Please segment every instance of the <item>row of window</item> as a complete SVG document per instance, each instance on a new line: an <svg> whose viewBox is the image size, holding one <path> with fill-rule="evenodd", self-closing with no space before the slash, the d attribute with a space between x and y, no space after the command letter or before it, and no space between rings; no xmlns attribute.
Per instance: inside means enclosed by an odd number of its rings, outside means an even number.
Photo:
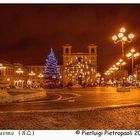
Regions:
<svg viewBox="0 0 140 140"><path fill-rule="evenodd" d="M29 72L34 71L38 72L43 71L43 69L38 67L39 68L33 67L31 68L27 68L28 73Z"/></svg>
<svg viewBox="0 0 140 140"><path fill-rule="evenodd" d="M0 70L0 75L4 75L2 74L9 75L13 75L13 70L11 69L6 69L3 71L4 70Z"/></svg>

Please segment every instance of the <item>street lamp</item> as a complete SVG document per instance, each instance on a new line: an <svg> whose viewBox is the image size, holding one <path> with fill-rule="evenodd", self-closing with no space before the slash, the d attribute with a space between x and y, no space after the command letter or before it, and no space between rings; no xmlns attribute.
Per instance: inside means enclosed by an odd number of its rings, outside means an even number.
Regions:
<svg viewBox="0 0 140 140"><path fill-rule="evenodd" d="M21 70L21 68L20 68L16 70L16 73L19 74L23 74L23 72L25 71Z"/></svg>
<svg viewBox="0 0 140 140"><path fill-rule="evenodd" d="M115 44L121 43L122 49L122 58L124 58L124 46L126 42L131 43L133 38L134 38L134 34L131 33L126 36L123 34L127 31L126 30L123 26L122 28L120 28L118 35L114 35L112 36L112 40L113 40Z"/></svg>
<svg viewBox="0 0 140 140"><path fill-rule="evenodd" d="M4 67L3 64L0 64L0 71L2 69L6 69L5 65Z"/></svg>
<svg viewBox="0 0 140 140"><path fill-rule="evenodd" d="M120 66L120 71L121 69L121 67L125 65L126 63L123 59L119 59L119 60L116 64L119 68Z"/></svg>
<svg viewBox="0 0 140 140"><path fill-rule="evenodd" d="M99 85L100 85L101 79L101 74L99 73L96 74L97 80L96 80L98 84Z"/></svg>
<svg viewBox="0 0 140 140"><path fill-rule="evenodd" d="M130 51L126 56L127 58L131 58L132 64L132 74L133 76L134 68L134 59L136 59L140 54L140 53L136 52L135 53L135 49L131 49Z"/></svg>
<svg viewBox="0 0 140 140"><path fill-rule="evenodd" d="M125 72L123 68L122 70L122 66L126 65L126 63L123 59L119 59L119 60L116 64L119 68L117 69L120 69L118 73L118 78L121 78L123 81L122 82L122 87L124 85L124 81L123 78L124 80L125 74Z"/></svg>
<svg viewBox="0 0 140 140"><path fill-rule="evenodd" d="M38 76L39 78L43 78L44 77L43 74L40 73Z"/></svg>
<svg viewBox="0 0 140 140"><path fill-rule="evenodd" d="M113 79L115 79L116 72L119 68L115 65L113 65L107 72L107 76L109 72L109 76L111 74Z"/></svg>
<svg viewBox="0 0 140 140"><path fill-rule="evenodd" d="M101 77L101 75L102 74L98 73L97 72L96 77Z"/></svg>
<svg viewBox="0 0 140 140"><path fill-rule="evenodd" d="M117 74L120 74L121 71L117 71L122 69L120 68L126 64L126 63L123 59L119 59L118 62L111 67L108 69L110 70L108 70L104 73L106 76L110 76L110 80L111 78L113 80L114 78L114 84L118 78L118 76L121 77ZM124 75L124 71L122 71L121 76L123 74L122 78ZM123 82L124 82L124 81L123 80ZM123 84L123 83L122 82L122 84Z"/></svg>
<svg viewBox="0 0 140 140"><path fill-rule="evenodd" d="M32 70L29 74L29 76L35 76L35 74Z"/></svg>

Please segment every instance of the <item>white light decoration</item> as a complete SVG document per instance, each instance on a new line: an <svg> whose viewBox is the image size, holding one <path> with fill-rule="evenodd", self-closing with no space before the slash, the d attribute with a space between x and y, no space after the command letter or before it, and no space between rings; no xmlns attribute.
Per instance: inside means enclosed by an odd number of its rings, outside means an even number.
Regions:
<svg viewBox="0 0 140 140"><path fill-rule="evenodd" d="M67 77L68 79L77 83L78 83L79 78L80 78L82 83L85 82L87 82L88 77L89 79L89 81L93 81L92 77L94 73L92 72L94 71L93 67L90 62L92 62L88 59L86 58L88 57L83 57L83 59L79 61L79 56L76 61L75 58L72 63L69 65L67 67L66 71L65 71L68 77ZM82 58L81 55L80 57Z"/></svg>

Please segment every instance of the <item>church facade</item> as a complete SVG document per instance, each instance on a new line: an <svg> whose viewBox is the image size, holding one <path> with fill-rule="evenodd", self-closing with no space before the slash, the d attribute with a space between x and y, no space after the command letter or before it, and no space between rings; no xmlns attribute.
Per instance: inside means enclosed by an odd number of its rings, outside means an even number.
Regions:
<svg viewBox="0 0 140 140"><path fill-rule="evenodd" d="M68 45L63 46L63 84L65 85L69 83L70 81L73 84L82 84L86 83L87 84L93 84L95 82L97 71L97 46L93 44L89 45L88 48L88 52L86 53L72 53L72 46Z"/></svg>

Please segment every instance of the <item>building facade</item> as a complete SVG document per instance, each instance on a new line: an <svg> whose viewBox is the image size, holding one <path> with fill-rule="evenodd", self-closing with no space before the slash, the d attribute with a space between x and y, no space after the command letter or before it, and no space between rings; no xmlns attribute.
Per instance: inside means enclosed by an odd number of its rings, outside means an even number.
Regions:
<svg viewBox="0 0 140 140"><path fill-rule="evenodd" d="M71 46L68 44L67 44L63 46L63 84L66 85L70 82L73 84L85 84L83 83L89 84L93 84L95 82L97 71L97 46L93 44L89 45L88 48L88 53L72 53L72 46Z"/></svg>
<svg viewBox="0 0 140 140"><path fill-rule="evenodd" d="M134 75L133 75L136 79L140 81L140 64L137 64L134 70Z"/></svg>
<svg viewBox="0 0 140 140"><path fill-rule="evenodd" d="M95 82L97 70L97 46L92 44L88 46L88 53L73 53L71 52L72 46L71 46L67 44L63 46L63 65L59 65L58 68L61 76L60 77L59 83L63 83L64 86L68 84L70 82L74 84L82 84L84 83L91 84ZM17 88L21 88L25 87L32 88L41 87L46 84L46 81L44 77L44 66L42 65L24 65L20 63L13 63L13 64L7 61L0 59L0 81L7 81L11 87Z"/></svg>
<svg viewBox="0 0 140 140"><path fill-rule="evenodd" d="M42 87L47 84L45 79L44 76L44 66L42 65L25 65L18 63L13 63L13 64L7 61L0 59L0 81L3 81L8 82L10 87L17 88L25 88L23 87L30 88L37 88ZM62 75L62 66L60 65L59 64L58 69ZM60 78L60 84L62 81L62 76Z"/></svg>

